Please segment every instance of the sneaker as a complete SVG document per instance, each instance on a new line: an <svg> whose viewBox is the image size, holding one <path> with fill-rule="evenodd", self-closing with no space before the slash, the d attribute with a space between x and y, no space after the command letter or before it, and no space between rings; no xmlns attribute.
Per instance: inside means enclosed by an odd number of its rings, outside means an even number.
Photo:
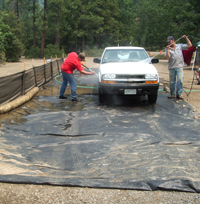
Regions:
<svg viewBox="0 0 200 204"><path fill-rule="evenodd" d="M67 97L63 96L59 96L59 99L67 99Z"/></svg>
<svg viewBox="0 0 200 204"><path fill-rule="evenodd" d="M73 101L71 102L81 102L83 100L80 100L76 98L75 98L71 100Z"/></svg>

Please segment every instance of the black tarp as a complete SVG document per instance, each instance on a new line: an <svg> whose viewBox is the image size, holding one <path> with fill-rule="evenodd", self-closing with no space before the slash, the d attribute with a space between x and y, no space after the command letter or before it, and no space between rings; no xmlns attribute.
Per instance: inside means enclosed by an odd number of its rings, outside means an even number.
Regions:
<svg viewBox="0 0 200 204"><path fill-rule="evenodd" d="M148 105L146 97L135 97L132 101L128 98L115 98L107 100L110 104L103 106L98 105L98 90L78 88L79 98L84 101L77 103L72 103L70 97L66 100L58 100L59 87L53 82L47 86L31 101L22 107L17 109L8 115L1 115L0 159L1 164L0 171L0 181L4 182L45 184L58 185L91 187L148 190L155 190L159 189L192 192L200 192L200 148L200 121L193 118L198 112L193 112L193 108L184 101L169 100L164 92L160 91L156 105ZM92 81L97 83L97 76L81 76L77 73L77 82L85 87L87 80L90 87Z"/></svg>

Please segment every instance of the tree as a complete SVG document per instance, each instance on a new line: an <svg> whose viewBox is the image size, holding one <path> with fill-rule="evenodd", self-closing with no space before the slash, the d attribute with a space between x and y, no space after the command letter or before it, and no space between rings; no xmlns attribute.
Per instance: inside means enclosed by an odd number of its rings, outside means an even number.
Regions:
<svg viewBox="0 0 200 204"><path fill-rule="evenodd" d="M162 2L162 0L154 0L156 1L150 0L142 0L137 4L138 22L138 27L139 25L137 39L139 43L140 46L144 46L151 47L151 48L156 47L160 48L167 43L165 42L167 41L163 39L166 39L167 35L169 35L169 30L172 30L174 24L173 21L173 17L169 11L168 13L168 7L163 7ZM166 25L168 26L163 26Z"/></svg>
<svg viewBox="0 0 200 204"><path fill-rule="evenodd" d="M2 22L2 18L0 18L0 64L4 63L6 61L5 54L5 49L4 45L5 41L4 43L5 40L5 37L3 31L3 29L6 25ZM0 13L1 15L1 11Z"/></svg>
<svg viewBox="0 0 200 204"><path fill-rule="evenodd" d="M71 28L71 36L78 40L81 39L81 50L84 51L86 42L89 43L94 43L97 45L102 43L101 41L105 39L104 36L109 36L106 38L108 41L109 37L111 41L116 41L116 37L119 29L119 22L117 21L117 17L119 14L119 8L116 0L109 1L103 0L92 1L92 0L79 0L75 1L71 1L70 5L71 16L71 20L70 24Z"/></svg>
<svg viewBox="0 0 200 204"><path fill-rule="evenodd" d="M4 51L5 55L6 61L11 61L11 62L15 61L19 61L19 57L24 51L24 46L23 44L18 37L19 35L20 37L19 29L18 25L19 25L18 21L16 19L16 15L12 13L10 13L0 12L1 16L0 21L0 31L2 42L0 46L1 48L1 53L3 53Z"/></svg>
<svg viewBox="0 0 200 204"><path fill-rule="evenodd" d="M36 7L36 0L33 0L33 48L36 48L36 15L35 17L36 11L35 13Z"/></svg>
<svg viewBox="0 0 200 204"><path fill-rule="evenodd" d="M50 0L52 1L48 1L47 23L48 29L48 33L46 34L47 38L47 44L54 44L61 47L60 42L61 42L63 37L66 37L70 28L68 21L71 21L72 19L73 18L69 15L68 4L70 3L69 1L65 2L64 0Z"/></svg>
<svg viewBox="0 0 200 204"><path fill-rule="evenodd" d="M47 0L44 0L44 4L43 19L43 29L41 39L41 44L40 57L43 58L44 56L45 41L46 33L46 28L47 30L46 23L46 19L47 5Z"/></svg>
<svg viewBox="0 0 200 204"><path fill-rule="evenodd" d="M136 34L137 32L137 20L136 3L134 0L118 0L119 14L118 18L117 18L120 23L119 34L118 44L121 45L137 45L135 32Z"/></svg>
<svg viewBox="0 0 200 204"><path fill-rule="evenodd" d="M45 0L41 1L37 0L0 0L0 9L9 12L8 18L4 18L4 24L9 26L10 31L14 35L7 35L7 39L16 43L18 41L24 45L30 58L32 52L36 56L44 57L45 49L55 47L60 50L64 49L67 53L71 51L83 51L92 48L104 48L105 46L126 45L142 46L153 50L161 49L166 46L166 37L171 34L177 39L184 34L189 35L190 38L197 40L200 38L200 6L198 0L179 0L175 1L167 0L112 0L75 0ZM44 5L40 4L44 1ZM40 48L36 46L40 44ZM38 48L41 51L38 53ZM9 11L13 12L12 15Z"/></svg>

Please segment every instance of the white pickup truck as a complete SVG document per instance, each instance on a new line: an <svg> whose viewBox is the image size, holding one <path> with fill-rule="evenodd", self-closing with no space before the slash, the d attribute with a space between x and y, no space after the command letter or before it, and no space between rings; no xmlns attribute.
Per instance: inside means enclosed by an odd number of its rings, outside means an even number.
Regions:
<svg viewBox="0 0 200 204"><path fill-rule="evenodd" d="M106 95L148 95L148 103L155 103L157 99L159 84L159 78L158 73L156 69L153 65L153 63L157 63L160 61L156 58L151 59L148 55L145 49L141 47L127 47L120 46L116 47L109 47L105 48L101 58L94 58L93 61L95 63L99 63L99 102L102 104Z"/></svg>

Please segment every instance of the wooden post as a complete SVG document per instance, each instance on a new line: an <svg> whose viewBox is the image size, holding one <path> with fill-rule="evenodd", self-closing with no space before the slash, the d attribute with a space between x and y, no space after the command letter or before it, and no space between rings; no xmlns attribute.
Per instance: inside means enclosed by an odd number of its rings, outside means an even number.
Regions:
<svg viewBox="0 0 200 204"><path fill-rule="evenodd" d="M51 57L51 63L52 61L52 55Z"/></svg>
<svg viewBox="0 0 200 204"><path fill-rule="evenodd" d="M34 67L34 59L32 59L32 67Z"/></svg>
<svg viewBox="0 0 200 204"><path fill-rule="evenodd" d="M46 64L46 60L44 56L44 64Z"/></svg>
<svg viewBox="0 0 200 204"><path fill-rule="evenodd" d="M55 55L56 57L56 61L57 59L57 55Z"/></svg>
<svg viewBox="0 0 200 204"><path fill-rule="evenodd" d="M25 72L26 66L26 62L24 62L24 69L22 77L23 77L22 80L22 95L26 94L25 93Z"/></svg>
<svg viewBox="0 0 200 204"><path fill-rule="evenodd" d="M63 52L62 58L64 58L64 54Z"/></svg>
<svg viewBox="0 0 200 204"><path fill-rule="evenodd" d="M26 68L26 62L24 62L24 72Z"/></svg>

